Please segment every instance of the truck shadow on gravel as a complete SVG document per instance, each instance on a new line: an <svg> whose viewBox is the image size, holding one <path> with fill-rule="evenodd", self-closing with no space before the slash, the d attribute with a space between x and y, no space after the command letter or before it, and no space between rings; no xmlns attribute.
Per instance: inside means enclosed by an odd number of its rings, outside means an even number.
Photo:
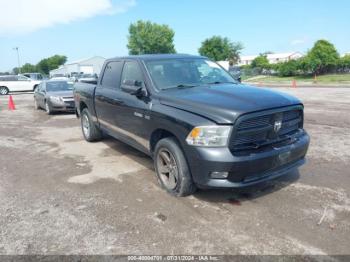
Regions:
<svg viewBox="0 0 350 262"><path fill-rule="evenodd" d="M239 205L245 201L253 201L258 198L271 194L284 188L295 182L300 178L300 174L298 170L295 170L283 176L274 180L266 182L260 184L239 189L205 189L207 190L198 189L193 196L202 201L217 203L229 203L233 205ZM112 138L107 137L101 141L109 147L103 151L99 156L109 156L113 155L115 156L126 155L131 159L139 164L152 171L154 178L156 177L152 159L147 155L122 142ZM163 194L166 194L165 190Z"/></svg>
<svg viewBox="0 0 350 262"><path fill-rule="evenodd" d="M108 148L103 151L100 155L101 157L112 156L121 156L123 155L128 157L134 161L148 169L154 170L152 158L140 151L127 144L108 136L105 136L105 137L101 142L108 146Z"/></svg>
<svg viewBox="0 0 350 262"><path fill-rule="evenodd" d="M284 176L271 181L261 183L256 185L243 188L229 189L219 189L199 190L195 193L194 197L200 200L208 202L219 203L228 203L239 206L242 202L249 201L253 201L258 198L271 194L284 188L294 183L299 180L300 176L299 170L294 170Z"/></svg>

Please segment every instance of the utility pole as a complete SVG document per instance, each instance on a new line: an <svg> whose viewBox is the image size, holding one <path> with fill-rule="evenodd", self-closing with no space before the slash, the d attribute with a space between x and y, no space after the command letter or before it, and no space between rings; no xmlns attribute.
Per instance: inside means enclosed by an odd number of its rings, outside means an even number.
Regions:
<svg viewBox="0 0 350 262"><path fill-rule="evenodd" d="M17 54L18 66L19 73L21 73L20 56L19 58L19 47L15 47L12 49L16 50Z"/></svg>

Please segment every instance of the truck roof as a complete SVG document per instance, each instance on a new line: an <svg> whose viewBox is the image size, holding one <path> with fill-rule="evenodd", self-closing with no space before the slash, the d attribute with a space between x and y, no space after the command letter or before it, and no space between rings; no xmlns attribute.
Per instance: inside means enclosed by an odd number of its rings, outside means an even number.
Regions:
<svg viewBox="0 0 350 262"><path fill-rule="evenodd" d="M120 59L128 59L147 60L156 60L167 59L171 59L194 58L207 58L203 56L190 55L186 54L146 54L144 55L133 55L120 57L116 57L109 59L107 59L107 61L111 60Z"/></svg>

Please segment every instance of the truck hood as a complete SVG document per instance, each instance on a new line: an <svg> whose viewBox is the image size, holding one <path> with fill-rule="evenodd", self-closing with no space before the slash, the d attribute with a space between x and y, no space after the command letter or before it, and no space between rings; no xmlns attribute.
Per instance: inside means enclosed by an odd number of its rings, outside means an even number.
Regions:
<svg viewBox="0 0 350 262"><path fill-rule="evenodd" d="M259 88L238 84L220 84L222 85L201 86L184 89L173 89L165 90L159 93L159 99L161 104L169 106L197 114L209 119L219 124L233 124L240 115L253 112L270 109L300 104L302 103L296 98L287 94L270 90L266 88Z"/></svg>

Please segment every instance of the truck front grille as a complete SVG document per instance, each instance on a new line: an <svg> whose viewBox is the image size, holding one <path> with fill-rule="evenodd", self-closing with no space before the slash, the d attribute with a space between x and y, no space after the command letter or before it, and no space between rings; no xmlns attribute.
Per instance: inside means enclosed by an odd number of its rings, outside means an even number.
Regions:
<svg viewBox="0 0 350 262"><path fill-rule="evenodd" d="M267 146L281 143L291 139L296 133L300 132L303 126L303 109L300 105L296 107L273 111L264 112L256 114L252 114L243 116L238 120L231 138L230 148L234 152L240 152L248 150L251 151L257 150Z"/></svg>

